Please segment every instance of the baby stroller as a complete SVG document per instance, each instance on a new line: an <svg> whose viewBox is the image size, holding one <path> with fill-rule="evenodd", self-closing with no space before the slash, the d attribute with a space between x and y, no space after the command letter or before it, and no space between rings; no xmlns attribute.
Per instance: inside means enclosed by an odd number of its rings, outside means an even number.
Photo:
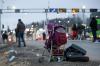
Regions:
<svg viewBox="0 0 100 66"><path fill-rule="evenodd" d="M66 34L65 27L61 26L53 26L52 29L49 30L49 27L48 30L49 38L46 40L45 45L46 50L47 49L51 56L50 60L52 61L55 60L60 61L62 59L63 61L64 57L64 51L65 45L67 42L67 38ZM60 47L63 46L62 48ZM51 27L50 26L50 28L51 28Z"/></svg>

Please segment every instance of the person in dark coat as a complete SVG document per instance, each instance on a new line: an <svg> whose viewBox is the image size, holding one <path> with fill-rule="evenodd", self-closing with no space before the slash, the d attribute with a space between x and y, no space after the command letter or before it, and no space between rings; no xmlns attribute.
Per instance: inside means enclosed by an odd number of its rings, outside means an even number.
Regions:
<svg viewBox="0 0 100 66"><path fill-rule="evenodd" d="M95 42L97 38L97 33L96 35L97 27L97 22L95 17L92 17L92 19L90 23L91 31L92 29L93 38L93 42Z"/></svg>
<svg viewBox="0 0 100 66"><path fill-rule="evenodd" d="M85 28L82 24L79 24L77 28L78 29L78 37L81 40L83 37L82 37L82 33L83 33ZM84 36L84 37L86 37Z"/></svg>
<svg viewBox="0 0 100 66"><path fill-rule="evenodd" d="M18 40L18 29L16 27L15 31L16 43Z"/></svg>
<svg viewBox="0 0 100 66"><path fill-rule="evenodd" d="M23 42L25 48L26 46L24 38L25 25L22 21L23 20L19 19L18 20L17 28L18 32L18 45L19 43L18 47L22 46L21 45L21 42Z"/></svg>
<svg viewBox="0 0 100 66"><path fill-rule="evenodd" d="M43 34L43 40L46 40L46 36L45 32L41 33Z"/></svg>
<svg viewBox="0 0 100 66"><path fill-rule="evenodd" d="M5 43L5 39L7 42L8 38L7 31L5 31L2 35L3 42Z"/></svg>

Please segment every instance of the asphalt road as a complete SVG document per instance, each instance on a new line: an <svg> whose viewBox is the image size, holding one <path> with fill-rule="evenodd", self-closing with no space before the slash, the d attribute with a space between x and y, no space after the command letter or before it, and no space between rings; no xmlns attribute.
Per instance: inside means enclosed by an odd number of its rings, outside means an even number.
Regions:
<svg viewBox="0 0 100 66"><path fill-rule="evenodd" d="M100 43L94 43L90 41L84 40L68 40L68 41L65 46L65 48L67 48L73 44L75 44L81 47L87 51L87 56L89 56L90 60L100 61ZM34 46L40 48L44 48L44 41L27 41L27 45L28 45Z"/></svg>
<svg viewBox="0 0 100 66"><path fill-rule="evenodd" d="M81 47L87 51L87 54L85 55L89 56L90 60L89 62L70 62L66 61L57 63L59 62L50 62L52 63L48 62L47 61L49 57L49 55L46 50L46 57L45 55L46 59L42 62L44 63L39 63L38 60L39 62L39 58L41 58L44 51L45 51L44 46L44 42L46 41L38 41L32 40L28 40L27 42L26 40L27 47L19 47L21 48L17 47L17 44L15 45L14 50L18 51L17 52L17 56L15 57L17 57L13 62L8 64L8 65L6 64L4 65L0 63L0 66L99 66L100 64L100 50L99 52L100 48L100 43L92 43L91 41L81 40L67 40L69 41L65 44L65 48L69 48L68 47L72 45L70 44L75 44Z"/></svg>

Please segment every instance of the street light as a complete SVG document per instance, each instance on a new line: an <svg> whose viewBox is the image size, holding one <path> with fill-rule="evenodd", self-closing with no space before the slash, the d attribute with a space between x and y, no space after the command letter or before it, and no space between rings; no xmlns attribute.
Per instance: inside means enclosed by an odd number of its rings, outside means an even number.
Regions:
<svg viewBox="0 0 100 66"><path fill-rule="evenodd" d="M98 16L94 16L97 18L98 18Z"/></svg>
<svg viewBox="0 0 100 66"><path fill-rule="evenodd" d="M84 5L83 4L82 9L86 9L86 6Z"/></svg>
<svg viewBox="0 0 100 66"><path fill-rule="evenodd" d="M86 7L85 5L82 6L83 18L83 24L85 20L84 19L84 15Z"/></svg>
<svg viewBox="0 0 100 66"><path fill-rule="evenodd" d="M57 21L60 23L61 23L61 20Z"/></svg>
<svg viewBox="0 0 100 66"><path fill-rule="evenodd" d="M85 27L86 28L87 27L85 19L84 15L85 17L84 13L85 13L86 6L84 5L82 6L83 18L83 24ZM86 33L84 28L84 38L86 35Z"/></svg>
<svg viewBox="0 0 100 66"><path fill-rule="evenodd" d="M69 23L70 23L69 19L68 22Z"/></svg>

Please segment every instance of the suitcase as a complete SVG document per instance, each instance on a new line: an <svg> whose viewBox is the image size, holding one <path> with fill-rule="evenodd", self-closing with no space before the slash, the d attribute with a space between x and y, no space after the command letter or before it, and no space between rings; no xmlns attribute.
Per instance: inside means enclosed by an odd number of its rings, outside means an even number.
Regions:
<svg viewBox="0 0 100 66"><path fill-rule="evenodd" d="M71 46L64 51L64 56L66 60L67 61L71 61L76 62L77 61L84 62L88 62L89 61L89 57L84 55L86 55L86 50L85 50L82 48L74 44L71 45Z"/></svg>
<svg viewBox="0 0 100 66"><path fill-rule="evenodd" d="M78 55L69 55L71 54L67 55L66 60L66 61L79 62L88 62L89 61L89 57L88 56Z"/></svg>
<svg viewBox="0 0 100 66"><path fill-rule="evenodd" d="M74 44L73 43L70 47L65 50L65 54L71 52L78 53L76 54L86 55L87 52L85 52L87 51L82 48Z"/></svg>

